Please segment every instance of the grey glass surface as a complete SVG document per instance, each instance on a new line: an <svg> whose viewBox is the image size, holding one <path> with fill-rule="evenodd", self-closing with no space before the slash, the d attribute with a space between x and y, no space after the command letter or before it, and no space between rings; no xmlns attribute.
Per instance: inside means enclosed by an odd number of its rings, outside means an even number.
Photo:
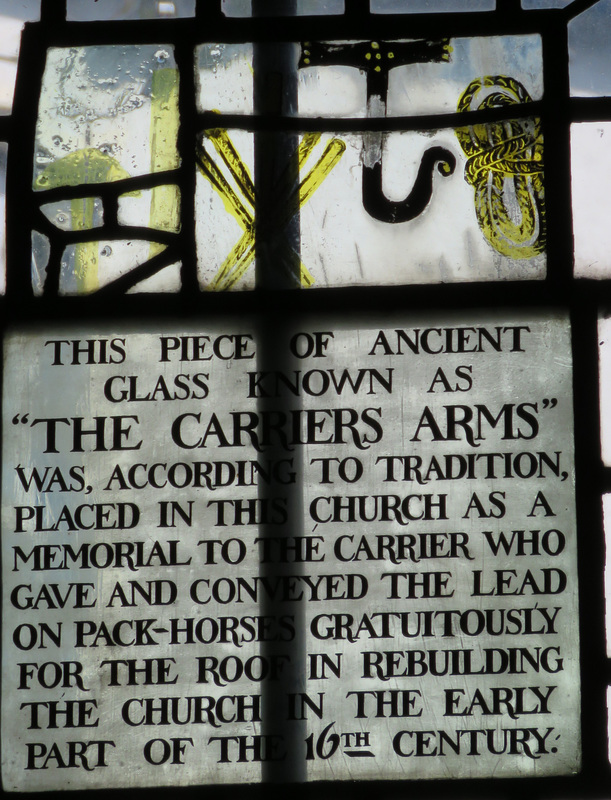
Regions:
<svg viewBox="0 0 611 800"><path fill-rule="evenodd" d="M569 45L570 88L572 96L611 96L611 0L601 0L599 2L572 20L568 27Z"/></svg>
<svg viewBox="0 0 611 800"><path fill-rule="evenodd" d="M496 7L495 0L371 0L371 12L376 13L441 13L462 11L468 12L492 10Z"/></svg>
<svg viewBox="0 0 611 800"><path fill-rule="evenodd" d="M195 16L195 0L106 0L102 3L95 0L67 0L67 20L100 20L176 18Z"/></svg>
<svg viewBox="0 0 611 800"><path fill-rule="evenodd" d="M344 0L297 0L297 6L295 14L298 16L315 15L327 15L342 14L344 11ZM229 17L250 17L252 14L252 4L251 0L222 0L222 5L223 13Z"/></svg>
<svg viewBox="0 0 611 800"><path fill-rule="evenodd" d="M38 20L40 15L40 0L23 0L15 2L8 0L0 0L0 116L11 112L17 69L17 62L19 54L22 28L24 22Z"/></svg>
<svg viewBox="0 0 611 800"><path fill-rule="evenodd" d="M574 0L522 0L522 8L527 9L538 9L561 8L568 6Z"/></svg>
<svg viewBox="0 0 611 800"><path fill-rule="evenodd" d="M6 228L5 201L6 165L8 150L8 145L4 142L0 142L0 293L4 293L5 289L6 273L6 248L5 244Z"/></svg>
<svg viewBox="0 0 611 800"><path fill-rule="evenodd" d="M0 0L0 15L5 16L12 17L26 21L37 20L40 16L40 0Z"/></svg>

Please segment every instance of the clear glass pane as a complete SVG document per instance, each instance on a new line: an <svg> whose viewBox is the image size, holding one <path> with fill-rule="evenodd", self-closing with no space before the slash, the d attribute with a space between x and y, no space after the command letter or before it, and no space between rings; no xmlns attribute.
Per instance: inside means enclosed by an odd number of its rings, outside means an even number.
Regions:
<svg viewBox="0 0 611 800"><path fill-rule="evenodd" d="M600 393L601 439L601 456L605 466L611 466L611 318L600 318L599 323L599 369ZM611 527L611 515L608 519ZM611 504L608 509L611 514ZM611 535L611 528L609 529Z"/></svg>
<svg viewBox="0 0 611 800"><path fill-rule="evenodd" d="M572 20L569 25L569 59L571 96L611 96L611 0L599 0L599 2Z"/></svg>
<svg viewBox="0 0 611 800"><path fill-rule="evenodd" d="M521 0L522 8L527 9L536 9L559 8L563 8L569 5L574 0Z"/></svg>
<svg viewBox="0 0 611 800"><path fill-rule="evenodd" d="M5 293L6 281L6 191L6 168L8 148L6 143L0 141L0 294Z"/></svg>
<svg viewBox="0 0 611 800"><path fill-rule="evenodd" d="M509 104L539 100L543 95L541 39L538 35L521 37L455 38L450 40L448 63L414 64L391 70L389 77L389 114L408 115L412 113L428 113L451 112L457 108L473 110L491 106L490 94L499 93L504 96L503 102ZM488 91L474 88L480 83L487 85ZM466 100L470 92L474 92L472 101Z"/></svg>
<svg viewBox="0 0 611 800"><path fill-rule="evenodd" d="M430 13L453 12L457 11L466 12L493 10L496 4L495 0L370 0L371 13Z"/></svg>
<svg viewBox="0 0 611 800"><path fill-rule="evenodd" d="M25 21L33 21L40 18L40 0L0 0L0 114L7 114L11 112L14 92L22 29Z"/></svg>
<svg viewBox="0 0 611 800"><path fill-rule="evenodd" d="M606 178L611 169L611 123L605 122L572 124L571 129L571 168L575 277L608 278L611 274L611 227L609 223L611 207Z"/></svg>
<svg viewBox="0 0 611 800"><path fill-rule="evenodd" d="M297 0L295 15L299 16L316 15L334 15L344 13L344 4L345 0ZM252 4L251 0L222 0L222 9L224 14L229 17L248 17L252 16Z"/></svg>
<svg viewBox="0 0 611 800"><path fill-rule="evenodd" d="M222 9L224 14L229 17L248 17L252 15L251 0L222 0Z"/></svg>
<svg viewBox="0 0 611 800"><path fill-rule="evenodd" d="M212 43L202 45L196 49L196 103L199 111L217 111L221 113L237 113L252 114L254 109L253 100L253 44L236 44Z"/></svg>
<svg viewBox="0 0 611 800"><path fill-rule="evenodd" d="M611 658L611 495L606 493L603 497L603 513L605 536L606 552L604 576L605 596L605 618L606 636L607 656Z"/></svg>
<svg viewBox="0 0 611 800"><path fill-rule="evenodd" d="M286 229L299 211L301 236L301 261L295 260L295 284L305 287L424 283L459 281L543 279L546 269L542 161L543 143L538 121L531 119L453 130L375 134L309 134L301 137L290 158L299 168L299 186L285 174L277 183L277 222ZM201 286L211 290L253 288L254 197L252 136L245 132L216 130L206 132L200 152L197 210ZM522 142L519 156L524 170L509 171L509 161L501 172L490 167L489 137L498 142L497 156L504 141Z"/></svg>
<svg viewBox="0 0 611 800"><path fill-rule="evenodd" d="M142 190L119 197L118 218L119 224L127 226L148 227L157 230L176 232L180 231L180 195L179 188L175 185L162 185L149 190Z"/></svg>
<svg viewBox="0 0 611 800"><path fill-rule="evenodd" d="M100 2L96 0L67 0L67 20L117 20L171 18L190 17L195 15L195 0L104 0Z"/></svg>

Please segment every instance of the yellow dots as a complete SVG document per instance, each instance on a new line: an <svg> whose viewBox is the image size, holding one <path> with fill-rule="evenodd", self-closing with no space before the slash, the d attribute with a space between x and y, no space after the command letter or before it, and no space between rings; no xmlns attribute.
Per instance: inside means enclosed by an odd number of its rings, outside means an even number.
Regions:
<svg viewBox="0 0 611 800"><path fill-rule="evenodd" d="M372 42L371 45L372 48L376 50L379 49L379 43L377 42Z"/></svg>
<svg viewBox="0 0 611 800"><path fill-rule="evenodd" d="M367 60L371 60L372 54L369 52L368 51L365 55L365 57Z"/></svg>
<svg viewBox="0 0 611 800"><path fill-rule="evenodd" d="M310 51L306 49L303 51L305 56L309 56L310 55Z"/></svg>
<svg viewBox="0 0 611 800"><path fill-rule="evenodd" d="M392 51L388 53L388 58L390 59L394 59L395 55Z"/></svg>
<svg viewBox="0 0 611 800"><path fill-rule="evenodd" d="M377 72L381 72L381 68L378 64L378 66L375 66L375 71Z"/></svg>
<svg viewBox="0 0 611 800"><path fill-rule="evenodd" d="M311 63L309 58L304 58L304 64L309 64Z"/></svg>
<svg viewBox="0 0 611 800"><path fill-rule="evenodd" d="M382 56L381 53L376 53L376 58L377 60L381 60Z"/></svg>

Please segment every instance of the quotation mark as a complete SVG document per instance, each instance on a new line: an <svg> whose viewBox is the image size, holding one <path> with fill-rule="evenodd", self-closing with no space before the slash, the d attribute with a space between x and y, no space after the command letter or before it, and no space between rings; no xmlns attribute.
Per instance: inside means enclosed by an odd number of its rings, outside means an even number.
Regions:
<svg viewBox="0 0 611 800"><path fill-rule="evenodd" d="M552 408L556 407L557 403L558 402L556 398L552 398L550 399L543 399L542 403L543 409L548 408L552 409Z"/></svg>
<svg viewBox="0 0 611 800"><path fill-rule="evenodd" d="M28 416L30 415L27 413L20 418L19 414L15 415L12 420L12 424L15 425L19 424L21 421L21 424L25 424L27 425L29 421Z"/></svg>

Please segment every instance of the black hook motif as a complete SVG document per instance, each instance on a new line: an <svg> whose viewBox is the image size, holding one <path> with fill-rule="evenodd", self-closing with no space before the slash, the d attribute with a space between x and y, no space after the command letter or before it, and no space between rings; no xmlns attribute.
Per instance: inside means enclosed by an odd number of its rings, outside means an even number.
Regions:
<svg viewBox="0 0 611 800"><path fill-rule="evenodd" d="M332 44L317 42L304 42L301 47L300 68L338 64L356 67L365 72L367 79L367 100L369 112L375 105L384 116L387 109L388 75L391 68L409 64L450 61L449 38L435 41L419 40L404 42L359 42L352 44ZM414 219L424 211L432 196L435 166L443 177L453 174L457 161L451 151L439 146L433 146L424 153L412 191L403 201L390 201L384 193L382 182L382 161L380 156L373 165L363 164L362 185L363 207L374 219L389 223L399 223Z"/></svg>
<svg viewBox="0 0 611 800"><path fill-rule="evenodd" d="M410 194L402 201L391 201L384 194L382 183L382 163L380 158L373 166L363 166L362 185L363 208L375 219L390 223L402 223L413 219L422 213L430 201L433 189L433 179L435 166L442 176L447 177L454 172L456 164L455 156L448 150L439 145L426 150L422 158L414 185Z"/></svg>

